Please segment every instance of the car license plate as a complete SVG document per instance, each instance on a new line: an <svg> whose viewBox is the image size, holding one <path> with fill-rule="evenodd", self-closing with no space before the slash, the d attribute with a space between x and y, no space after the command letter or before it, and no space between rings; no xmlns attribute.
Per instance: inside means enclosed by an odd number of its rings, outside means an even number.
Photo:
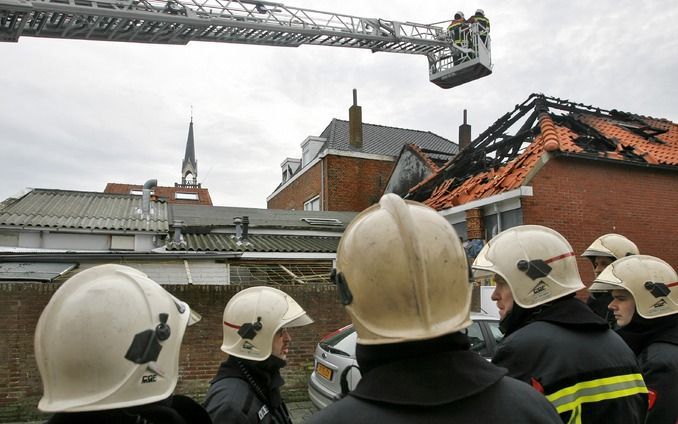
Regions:
<svg viewBox="0 0 678 424"><path fill-rule="evenodd" d="M331 381L333 374L333 370L318 362L316 365L316 371L319 375L328 380Z"/></svg>

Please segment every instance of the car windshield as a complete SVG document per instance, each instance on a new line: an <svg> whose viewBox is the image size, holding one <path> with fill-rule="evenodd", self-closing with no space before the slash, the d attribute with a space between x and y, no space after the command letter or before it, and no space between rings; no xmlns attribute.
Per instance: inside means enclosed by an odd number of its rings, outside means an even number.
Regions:
<svg viewBox="0 0 678 424"><path fill-rule="evenodd" d="M349 325L328 336L319 343L320 346L327 351L333 353L346 356L355 356L355 331L353 327Z"/></svg>

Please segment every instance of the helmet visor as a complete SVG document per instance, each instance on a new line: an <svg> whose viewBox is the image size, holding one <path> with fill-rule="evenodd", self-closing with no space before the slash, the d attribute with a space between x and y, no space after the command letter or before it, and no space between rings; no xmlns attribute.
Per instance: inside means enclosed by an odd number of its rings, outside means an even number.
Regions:
<svg viewBox="0 0 678 424"><path fill-rule="evenodd" d="M289 322L284 324L283 327L299 327L304 326L310 324L314 322L315 321L306 314L303 315Z"/></svg>
<svg viewBox="0 0 678 424"><path fill-rule="evenodd" d="M623 289L625 288L619 285L601 282L594 282L589 288L590 293L591 292L607 292L613 290L619 289Z"/></svg>

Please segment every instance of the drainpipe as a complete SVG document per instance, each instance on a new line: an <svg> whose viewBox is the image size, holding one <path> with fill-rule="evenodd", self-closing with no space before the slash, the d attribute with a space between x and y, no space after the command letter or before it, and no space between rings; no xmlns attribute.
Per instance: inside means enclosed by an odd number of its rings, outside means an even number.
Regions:
<svg viewBox="0 0 678 424"><path fill-rule="evenodd" d="M501 215L499 210L498 207L497 203L494 204L494 208L497 218L497 229L498 233L499 233L503 231L501 219Z"/></svg>
<svg viewBox="0 0 678 424"><path fill-rule="evenodd" d="M143 187L142 196L142 211L143 215L150 216L150 195L151 189L157 186L157 179L152 179L147 181L146 181Z"/></svg>
<svg viewBox="0 0 678 424"><path fill-rule="evenodd" d="M248 232L249 220L248 216L243 216L242 219L242 242L246 242L248 238Z"/></svg>
<svg viewBox="0 0 678 424"><path fill-rule="evenodd" d="M180 245L182 237L182 233L181 229L183 228L184 221L182 220L175 220L174 219L173 224L174 229L173 242Z"/></svg>
<svg viewBox="0 0 678 424"><path fill-rule="evenodd" d="M236 240L241 240L242 236L242 221L243 221L241 217L234 217L235 231Z"/></svg>

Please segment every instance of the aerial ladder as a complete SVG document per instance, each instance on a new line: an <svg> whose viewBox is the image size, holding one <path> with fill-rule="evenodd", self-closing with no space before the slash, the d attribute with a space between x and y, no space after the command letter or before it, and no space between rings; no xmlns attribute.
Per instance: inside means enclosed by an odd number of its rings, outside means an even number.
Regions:
<svg viewBox="0 0 678 424"><path fill-rule="evenodd" d="M427 56L430 81L443 88L451 88L490 74L492 70L489 37L481 37L478 23L469 24L464 30L462 42L454 42L445 28L431 24L422 24L361 17L286 6L280 3L245 0L0 0L0 41L17 42L21 36L72 39L184 45L191 41L205 41L291 47L314 45L368 49L374 52L387 52Z"/></svg>

